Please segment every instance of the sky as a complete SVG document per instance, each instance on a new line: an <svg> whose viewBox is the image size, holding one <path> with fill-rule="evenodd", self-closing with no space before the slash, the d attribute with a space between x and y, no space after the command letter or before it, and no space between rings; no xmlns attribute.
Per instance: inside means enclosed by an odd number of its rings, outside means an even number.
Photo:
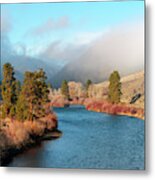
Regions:
<svg viewBox="0 0 155 180"><path fill-rule="evenodd" d="M11 52L19 56L38 58L49 63L53 62L59 66L63 66L73 59L79 59L82 54L89 49L89 47L93 45L93 42L117 28L121 26L127 28L144 22L144 1L112 1L110 2L85 2L63 3L43 3L21 4L1 4L1 31L2 37L1 44L2 48L1 53L4 57Z"/></svg>
<svg viewBox="0 0 155 180"><path fill-rule="evenodd" d="M61 40L63 44L64 43L82 43L86 43L90 41L102 32L107 31L117 25L126 22L139 21L144 15L144 10L143 1L129 1L121 2L95 2L87 3L89 2L73 3L55 3L21 4L1 4L2 13L2 18L9 18L9 20L12 25L9 34L10 41L17 46L22 44L25 45L28 52L27 53L31 55L35 54L34 50L37 42L37 47L41 49L49 43Z"/></svg>

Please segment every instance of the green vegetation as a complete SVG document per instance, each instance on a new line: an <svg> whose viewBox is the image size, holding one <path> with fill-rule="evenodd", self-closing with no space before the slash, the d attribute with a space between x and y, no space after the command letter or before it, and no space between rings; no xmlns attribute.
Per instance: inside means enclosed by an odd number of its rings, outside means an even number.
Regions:
<svg viewBox="0 0 155 180"><path fill-rule="evenodd" d="M14 70L10 63L6 63L3 67L3 78L1 87L3 103L2 112L2 117L6 118L4 117L8 116L11 117L15 115L15 107L17 102L18 94L17 94L18 92L17 87L19 83L18 82L14 76Z"/></svg>
<svg viewBox="0 0 155 180"><path fill-rule="evenodd" d="M0 100L2 100L2 87L1 76L0 77Z"/></svg>
<svg viewBox="0 0 155 180"><path fill-rule="evenodd" d="M25 75L24 82L22 86L21 92L17 103L17 118L21 120L26 120L24 119L32 120L37 119L41 117L44 117L46 113L45 110L45 105L49 102L48 97L49 92L48 87L46 83L46 78L45 73L41 68L39 71L33 72L26 72Z"/></svg>
<svg viewBox="0 0 155 180"><path fill-rule="evenodd" d="M92 83L92 82L89 78L86 83L86 97L89 97L89 93L88 92L89 88Z"/></svg>
<svg viewBox="0 0 155 180"><path fill-rule="evenodd" d="M49 138L48 134L50 131L50 136L52 139L52 133L57 127L57 118L55 114L51 111L48 96L49 98L49 88L46 82L46 77L45 72L41 69L37 71L31 72L25 72L24 79L23 83L21 85L16 79L14 75L14 70L11 64L8 63L3 65L3 77L2 84L0 84L2 95L2 102L0 99L0 150L2 150L0 154L0 163L2 164L5 159L8 159L8 155L13 149L13 154L11 153L12 157L17 148L18 153L20 149L24 149L37 142L45 138ZM54 133L53 137L58 137L58 133L56 136Z"/></svg>
<svg viewBox="0 0 155 180"><path fill-rule="evenodd" d="M68 83L65 79L62 83L61 88L61 92L63 96L67 99L69 99L69 88Z"/></svg>
<svg viewBox="0 0 155 180"><path fill-rule="evenodd" d="M109 87L108 100L113 103L118 103L120 102L121 94L122 94L121 91L121 87L120 76L118 72L119 71L115 71L110 75L109 79L109 83L110 81Z"/></svg>
<svg viewBox="0 0 155 180"><path fill-rule="evenodd" d="M15 118L19 120L32 120L40 118L45 116L46 114L46 109L47 109L46 105L49 101L48 97L49 93L48 85L46 83L46 77L45 72L41 69L37 71L33 72L25 72L25 75L23 84L21 86L20 82L15 79L14 74L14 70L10 63L4 64L3 71L2 91L2 101L3 99L2 107L2 116L3 118L8 117Z"/></svg>
<svg viewBox="0 0 155 180"><path fill-rule="evenodd" d="M53 87L51 83L48 83L48 88L53 89Z"/></svg>

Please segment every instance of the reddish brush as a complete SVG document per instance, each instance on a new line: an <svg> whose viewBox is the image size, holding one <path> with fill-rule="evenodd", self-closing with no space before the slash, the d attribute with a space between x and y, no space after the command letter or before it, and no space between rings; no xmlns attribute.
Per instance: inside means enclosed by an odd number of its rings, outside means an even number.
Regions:
<svg viewBox="0 0 155 180"><path fill-rule="evenodd" d="M30 135L37 136L42 136L46 130L51 130L57 127L57 118L55 114L53 113L49 113L44 117L40 119L32 121L28 121L23 122L15 120L12 120L8 118L4 119L5 125L2 129L3 134L5 135L5 140L6 138L8 143L6 144L3 140L0 142L0 146L4 145L4 143L6 147L9 143L9 147L10 146L20 147L26 144L30 139Z"/></svg>
<svg viewBox="0 0 155 180"><path fill-rule="evenodd" d="M86 109L95 111L99 112L103 112L111 114L116 114L132 116L142 119L144 119L144 110L141 108L134 107L127 104L120 104L122 103L117 104L113 104L105 100L98 100L88 99L85 103Z"/></svg>

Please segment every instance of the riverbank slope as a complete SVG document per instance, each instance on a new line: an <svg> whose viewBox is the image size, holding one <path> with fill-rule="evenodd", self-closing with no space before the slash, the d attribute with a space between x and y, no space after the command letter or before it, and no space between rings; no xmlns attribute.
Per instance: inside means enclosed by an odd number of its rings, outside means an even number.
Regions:
<svg viewBox="0 0 155 180"><path fill-rule="evenodd" d="M121 103L117 104L113 104L105 100L99 100L91 99L87 99L89 100L85 101L85 105L86 109L91 111L102 112L115 115L124 115L138 118L144 120L144 110L143 108L139 108L131 105L129 104Z"/></svg>
<svg viewBox="0 0 155 180"><path fill-rule="evenodd" d="M52 112L51 112L44 117L36 120L30 121L23 121L25 122L15 120L15 119L6 118L2 120L1 120L0 141L0 162L1 166L5 166L11 159L13 156L22 151L30 147L47 138L47 136L49 140L49 135L48 135L50 132L50 137L51 139L59 136L61 134L60 133L57 129L58 124L56 115Z"/></svg>

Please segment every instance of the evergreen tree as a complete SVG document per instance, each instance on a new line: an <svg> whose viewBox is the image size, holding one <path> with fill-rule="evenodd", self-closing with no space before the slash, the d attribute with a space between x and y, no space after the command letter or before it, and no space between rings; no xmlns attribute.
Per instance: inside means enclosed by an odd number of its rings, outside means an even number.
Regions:
<svg viewBox="0 0 155 180"><path fill-rule="evenodd" d="M3 78L1 87L3 103L3 110L2 108L3 113L3 117L10 116L11 116L11 117L15 115L15 108L18 96L17 93L16 88L16 84L17 82L14 76L14 70L10 63L6 63L5 65L4 63L3 70Z"/></svg>
<svg viewBox="0 0 155 180"><path fill-rule="evenodd" d="M45 106L49 101L48 96L49 92L48 87L46 83L46 78L45 73L41 68L39 71L33 72L26 72L25 75L24 82L22 86L21 92L17 103L17 118L20 120L32 120L37 119L46 115L46 110Z"/></svg>
<svg viewBox="0 0 155 180"><path fill-rule="evenodd" d="M18 81L16 80L15 84L15 88L16 98L17 96L16 101L17 101L19 95L21 90L21 85L20 81Z"/></svg>
<svg viewBox="0 0 155 180"><path fill-rule="evenodd" d="M0 78L0 102L2 99L2 86L1 75Z"/></svg>
<svg viewBox="0 0 155 180"><path fill-rule="evenodd" d="M48 83L48 88L53 89L53 87L51 83Z"/></svg>
<svg viewBox="0 0 155 180"><path fill-rule="evenodd" d="M89 97L89 93L88 92L89 88L92 83L92 82L89 78L86 83L86 96Z"/></svg>
<svg viewBox="0 0 155 180"><path fill-rule="evenodd" d="M109 85L109 89L108 98L110 102L114 103L118 103L120 102L121 94L122 94L121 91L121 87L120 76L118 72L119 71L115 71L110 75L109 80L110 84Z"/></svg>
<svg viewBox="0 0 155 180"><path fill-rule="evenodd" d="M65 79L62 83L61 88L61 92L64 97L68 99L69 99L69 88L68 83Z"/></svg>
<svg viewBox="0 0 155 180"><path fill-rule="evenodd" d="M37 96L35 104L36 104L34 109L35 111L35 116L39 118L40 117L46 116L44 115L47 113L45 113L47 106L45 109L45 105L50 102L49 97L49 92L50 92L47 84L46 81L47 78L44 71L43 70L43 69L38 70L40 71L35 72L36 86L36 96Z"/></svg>
<svg viewBox="0 0 155 180"><path fill-rule="evenodd" d="M28 120L29 114L28 108L28 104L26 100L26 94L24 95L25 88L22 86L22 88L17 102L16 111L16 119L20 120L21 121Z"/></svg>

